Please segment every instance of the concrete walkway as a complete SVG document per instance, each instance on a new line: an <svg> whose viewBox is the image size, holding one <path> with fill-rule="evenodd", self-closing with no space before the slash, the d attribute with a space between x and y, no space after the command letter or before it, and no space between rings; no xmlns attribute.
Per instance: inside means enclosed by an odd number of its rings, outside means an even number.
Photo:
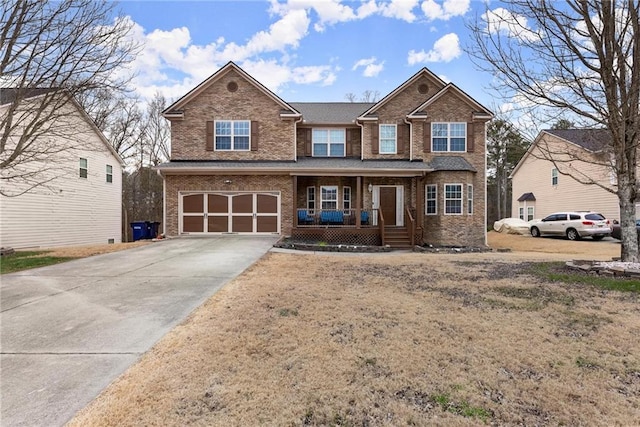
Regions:
<svg viewBox="0 0 640 427"><path fill-rule="evenodd" d="M0 276L1 413L0 424L4 426L59 426L64 424L123 372L164 335L225 284L245 270L271 248L277 237L228 236L172 239L125 251L91 257L53 266Z"/></svg>

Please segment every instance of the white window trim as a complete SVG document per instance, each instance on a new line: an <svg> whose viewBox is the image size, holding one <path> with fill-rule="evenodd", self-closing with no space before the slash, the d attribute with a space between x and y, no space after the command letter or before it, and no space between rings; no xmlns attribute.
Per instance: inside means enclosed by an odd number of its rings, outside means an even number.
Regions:
<svg viewBox="0 0 640 427"><path fill-rule="evenodd" d="M425 214L429 216L437 215L438 213L438 188L437 184L429 184L425 186ZM435 200L435 212L433 213L429 213L428 210L428 206L427 202L431 200ZM435 189L434 198L435 199L429 199L428 196L428 189L431 187Z"/></svg>
<svg viewBox="0 0 640 427"><path fill-rule="evenodd" d="M224 151L222 152L237 151L246 152L251 151L251 120L214 120L214 132L213 141L214 151ZM240 123L238 122L248 123L249 127L248 126L249 131L248 138L249 138L248 145L248 149L236 149L235 146L234 123ZM216 123L227 122L231 123L231 135L219 135L231 138L231 148L227 149L223 149L217 148L217 138L218 134L216 132L217 127ZM246 135L238 135L241 136L248 136Z"/></svg>
<svg viewBox="0 0 640 427"><path fill-rule="evenodd" d="M473 215L473 185L471 184L467 184L467 215Z"/></svg>
<svg viewBox="0 0 640 427"><path fill-rule="evenodd" d="M113 169L112 165L106 165L106 182L110 184L113 183Z"/></svg>
<svg viewBox="0 0 640 427"><path fill-rule="evenodd" d="M535 217L535 207L533 206L527 206L527 211L526 209L527 214L527 218L526 220L527 222L533 220ZM529 208L531 211L531 215L529 215ZM531 216L531 219L529 219L529 216Z"/></svg>
<svg viewBox="0 0 640 427"><path fill-rule="evenodd" d="M551 183L553 187L556 187L558 185L559 181L559 175L558 170L557 168L553 168L551 171ZM554 180L555 178L555 182L554 184Z"/></svg>
<svg viewBox="0 0 640 427"><path fill-rule="evenodd" d="M519 220L520 219L524 221L525 219L525 208L521 206L518 209Z"/></svg>
<svg viewBox="0 0 640 427"><path fill-rule="evenodd" d="M398 139L397 124L379 124L378 137L378 147L379 145L378 153L381 154L397 154ZM383 148L382 139L382 127L385 126L390 126L394 127L394 136L395 134L394 143L394 147L393 151L383 151L382 146Z"/></svg>
<svg viewBox="0 0 640 427"><path fill-rule="evenodd" d="M431 152L451 152L460 153L467 152L468 142L467 122L431 122ZM464 149L461 151L451 151L451 124L464 124L464 140L465 138ZM447 124L447 150L435 150L434 145L434 125Z"/></svg>
<svg viewBox="0 0 640 427"><path fill-rule="evenodd" d="M348 215L350 213L352 202L352 198L351 187L349 186L345 186L344 185L343 190L342 208L346 211L344 213ZM349 208L345 207L346 202L348 202L348 203ZM347 193L349 197L347 199Z"/></svg>
<svg viewBox="0 0 640 427"><path fill-rule="evenodd" d="M312 157L331 157L335 158L346 157L346 128L313 128L311 134L312 132ZM338 130L342 131L343 139L342 143L343 147L342 156L331 156L331 150L330 131ZM314 139L314 131L327 131L327 143L316 143ZM315 146L318 144L327 145L327 155L325 156L315 155ZM335 145L338 143L332 143Z"/></svg>
<svg viewBox="0 0 640 427"><path fill-rule="evenodd" d="M320 189L320 205L319 209L322 210L328 210L322 207L325 201L328 202L334 202L335 200L336 206L335 210L339 209L339 199L338 186L321 186ZM323 196L323 189L331 190L335 190L336 198L337 199L324 199Z"/></svg>
<svg viewBox="0 0 640 427"><path fill-rule="evenodd" d="M316 190L315 186L309 186L307 187L306 198L307 196L306 204L307 210L309 214L314 214L316 209L317 209L317 203ZM310 190L313 190L313 203L314 207L312 209L310 206L310 201L311 201L309 197L310 193Z"/></svg>
<svg viewBox="0 0 640 427"><path fill-rule="evenodd" d="M464 211L464 185L461 183L445 183L443 187L444 197L444 215L459 215L457 216L463 215ZM460 213L447 213L447 200L460 200ZM447 194L446 187L449 186L460 186L460 199L455 199L447 198Z"/></svg>
<svg viewBox="0 0 640 427"><path fill-rule="evenodd" d="M79 164L79 177L84 179L88 179L88 159L84 158L80 158ZM82 163L83 159L85 163L85 167L82 166ZM85 176L83 176L82 171L85 171Z"/></svg>

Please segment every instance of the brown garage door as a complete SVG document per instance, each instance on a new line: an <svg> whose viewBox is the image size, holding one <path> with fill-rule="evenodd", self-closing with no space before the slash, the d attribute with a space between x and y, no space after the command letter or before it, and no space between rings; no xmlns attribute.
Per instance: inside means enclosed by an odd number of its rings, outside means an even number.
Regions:
<svg viewBox="0 0 640 427"><path fill-rule="evenodd" d="M280 220L279 205L279 193L275 192L245 193L218 192L214 193L195 193L182 195L182 204L181 215L182 233L278 233Z"/></svg>

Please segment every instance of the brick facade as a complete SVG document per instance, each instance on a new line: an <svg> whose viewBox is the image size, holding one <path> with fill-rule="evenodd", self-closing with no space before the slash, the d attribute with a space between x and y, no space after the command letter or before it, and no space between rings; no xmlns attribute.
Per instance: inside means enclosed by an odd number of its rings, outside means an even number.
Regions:
<svg viewBox="0 0 640 427"><path fill-rule="evenodd" d="M424 242L440 245L467 245L480 246L485 244L485 168L485 125L490 113L485 111L482 120L474 120L479 108L477 104L427 71L421 71L371 109L376 120L365 120L356 132L345 150L347 158L365 160L360 167L366 170L367 161L396 160L393 167L402 169L402 161L422 162L425 176L403 177L385 176L383 169L377 175L369 170L361 175L361 209L372 209L372 193L367 190L369 186L399 185L403 186L404 204L415 214L425 214L416 218L418 227L422 228ZM286 115L288 105L245 74L234 64L226 66L183 100L177 102L175 112L165 115L172 121L172 163L199 162L212 161L210 169L189 173L161 169L165 178L166 218L166 233L171 236L179 235L179 197L184 192L238 192L278 191L280 196L281 233L289 236L295 221L295 209L307 207L307 186L316 187L316 209L320 209L320 187L324 185L338 185L340 205L345 185L351 188L351 210L357 207L357 175L340 176L340 169L297 177L297 194L293 194L294 180L289 173L225 173L216 171L216 161L237 161L243 164L258 161L292 161L311 154L306 139L315 125L299 123L292 108ZM258 147L253 151L206 151L206 123L213 120L242 120L257 121L259 125ZM473 140L473 150L469 152L430 152L430 141L425 141L425 128L435 122L463 122L468 124L467 141ZM411 136L396 154L379 154L372 151L372 130L381 124L395 124L404 127ZM463 188L463 211L461 215L444 215L444 184L461 184ZM476 171L429 171L429 164L436 157L452 156L464 158ZM425 187L429 184L437 184L438 215L426 215L425 202ZM473 185L473 214L467 214L467 185ZM407 117L422 104L427 105L417 117ZM323 128L334 126L318 124Z"/></svg>

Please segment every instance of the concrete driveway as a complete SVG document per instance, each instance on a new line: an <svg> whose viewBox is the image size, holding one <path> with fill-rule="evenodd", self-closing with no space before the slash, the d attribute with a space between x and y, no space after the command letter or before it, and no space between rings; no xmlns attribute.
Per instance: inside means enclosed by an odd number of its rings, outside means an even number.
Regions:
<svg viewBox="0 0 640 427"><path fill-rule="evenodd" d="M230 236L172 239L125 251L96 256L53 266L5 275L0 278L1 392L1 426L59 426L65 423L193 310L230 280L237 276L269 250L277 237Z"/></svg>

